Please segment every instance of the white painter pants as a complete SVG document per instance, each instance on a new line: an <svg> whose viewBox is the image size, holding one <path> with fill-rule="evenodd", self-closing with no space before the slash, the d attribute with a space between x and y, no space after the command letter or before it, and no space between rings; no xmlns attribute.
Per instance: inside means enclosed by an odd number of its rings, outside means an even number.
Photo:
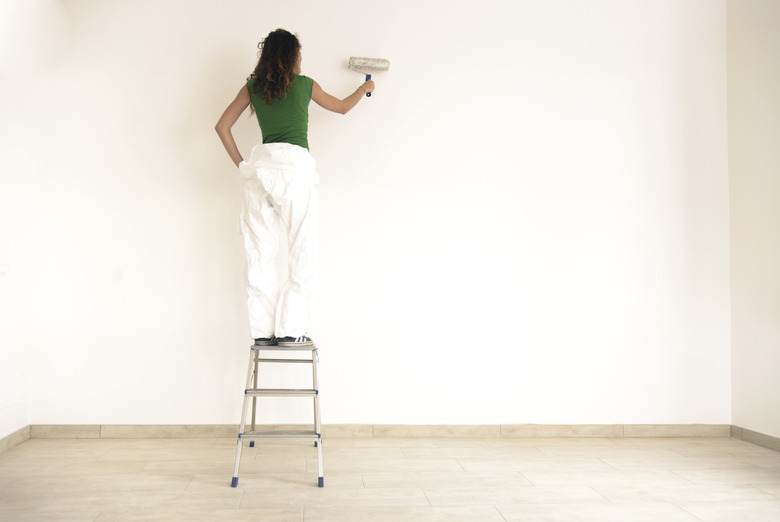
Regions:
<svg viewBox="0 0 780 522"><path fill-rule="evenodd" d="M244 202L241 221L247 257L248 303L251 333L253 338L272 337L297 337L308 333L312 302L316 288L318 243L318 199L317 194L318 176L315 162L308 150L300 146L283 143L255 145L249 159L239 164L239 171L244 179ZM278 260L280 254L286 258L286 271L283 260Z"/></svg>

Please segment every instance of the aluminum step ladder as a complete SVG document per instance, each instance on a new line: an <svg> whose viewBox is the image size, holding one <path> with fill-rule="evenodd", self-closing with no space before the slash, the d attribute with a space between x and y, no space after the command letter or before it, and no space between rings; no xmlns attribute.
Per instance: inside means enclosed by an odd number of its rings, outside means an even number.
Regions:
<svg viewBox="0 0 780 522"><path fill-rule="evenodd" d="M322 456L322 441L317 373L318 351L316 345L295 347L263 346L251 345L250 354L242 413L238 436L235 466L231 486L236 487L238 483L240 461L244 441L249 440L252 448L256 440L280 440L313 441L317 450L318 466L318 487L324 487ZM257 397L302 397L313 398L314 414L314 429L298 431L256 430L256 409ZM258 369L260 363L279 364L312 364L312 389L278 389L260 388ZM250 397L252 403L251 426L249 431L245 430ZM310 352L311 356L306 355L300 356L301 352Z"/></svg>

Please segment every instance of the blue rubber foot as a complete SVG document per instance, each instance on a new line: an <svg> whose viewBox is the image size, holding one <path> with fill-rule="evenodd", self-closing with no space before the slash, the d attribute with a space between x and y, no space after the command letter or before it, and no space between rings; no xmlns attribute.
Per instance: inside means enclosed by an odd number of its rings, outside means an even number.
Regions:
<svg viewBox="0 0 780 522"><path fill-rule="evenodd" d="M231 487L237 487L238 481L238 477L234 477L232 478Z"/></svg>
<svg viewBox="0 0 780 522"><path fill-rule="evenodd" d="M255 441L250 441L249 447L254 447L255 443Z"/></svg>
<svg viewBox="0 0 780 522"><path fill-rule="evenodd" d="M314 446L317 447L318 446L318 442L315 441L315 442Z"/></svg>
<svg viewBox="0 0 780 522"><path fill-rule="evenodd" d="M320 487L324 487L324 479L323 477L319 477L318 480L318 486Z"/></svg>

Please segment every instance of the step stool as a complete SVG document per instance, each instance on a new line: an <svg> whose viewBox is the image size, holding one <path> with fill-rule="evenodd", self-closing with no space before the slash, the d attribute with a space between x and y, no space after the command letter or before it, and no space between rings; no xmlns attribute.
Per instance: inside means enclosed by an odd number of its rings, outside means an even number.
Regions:
<svg viewBox="0 0 780 522"><path fill-rule="evenodd" d="M236 487L238 483L239 469L243 443L247 439L251 448L256 440L282 440L313 441L317 449L318 467L318 487L324 487L322 456L322 442L317 374L318 352L316 345L295 347L263 346L251 345L244 400L238 436L235 467L231 486ZM313 397L314 413L314 430L282 431L256 430L256 407L257 397ZM258 387L258 363L283 364L303 364L310 363L312 367L312 389L267 389ZM245 431L250 396L252 404L251 427L250 431ZM312 357L296 358L291 355L309 351Z"/></svg>

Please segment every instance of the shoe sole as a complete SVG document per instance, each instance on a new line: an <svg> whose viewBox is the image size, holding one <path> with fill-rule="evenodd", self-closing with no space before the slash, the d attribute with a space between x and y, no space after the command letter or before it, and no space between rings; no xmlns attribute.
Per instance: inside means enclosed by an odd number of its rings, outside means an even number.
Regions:
<svg viewBox="0 0 780 522"><path fill-rule="evenodd" d="M281 347L294 347L313 346L315 342L311 341L307 341L309 342L280 342L276 344Z"/></svg>
<svg viewBox="0 0 780 522"><path fill-rule="evenodd" d="M257 342L257 340L254 344L254 345L259 346L276 346L277 344L277 342L273 341L267 341Z"/></svg>

